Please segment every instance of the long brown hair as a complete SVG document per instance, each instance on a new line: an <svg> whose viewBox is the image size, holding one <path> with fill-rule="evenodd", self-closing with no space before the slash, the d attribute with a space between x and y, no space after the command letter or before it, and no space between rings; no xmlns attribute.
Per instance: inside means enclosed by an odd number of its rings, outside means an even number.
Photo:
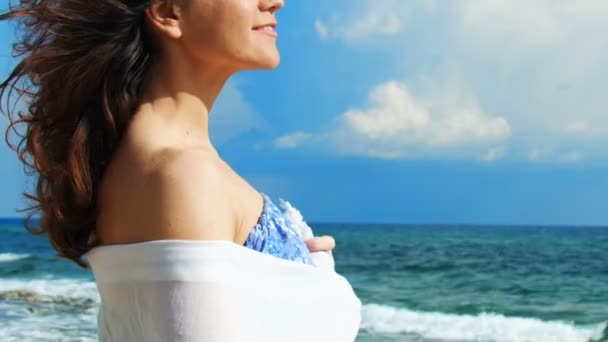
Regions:
<svg viewBox="0 0 608 342"><path fill-rule="evenodd" d="M21 0L12 2L7 12L0 14L0 20L11 20L15 22L16 41L13 45L13 56L18 58L18 64L0 85L0 111L9 118L9 126L6 131L6 141L17 154L29 173L37 177L35 190L23 194L33 204L27 208L26 228L34 234L47 234L58 255L70 259L84 267L88 266L83 257L95 244L94 233L97 214L97 196L100 180L137 105L144 81L154 57L154 47L146 32L145 9L151 0ZM40 214L39 227L34 227L32 218Z"/></svg>

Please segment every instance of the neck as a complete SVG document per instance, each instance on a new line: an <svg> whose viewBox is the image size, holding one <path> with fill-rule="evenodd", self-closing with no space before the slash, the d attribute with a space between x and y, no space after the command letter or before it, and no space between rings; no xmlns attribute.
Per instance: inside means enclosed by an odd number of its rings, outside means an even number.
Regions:
<svg viewBox="0 0 608 342"><path fill-rule="evenodd" d="M148 85L144 92L139 112L146 112L153 115L160 120L162 125L177 134L177 138L186 143L193 143L197 145L211 146L211 140L209 134L209 114L217 97L232 74L232 71L219 65L198 65L182 58L165 58L151 69Z"/></svg>

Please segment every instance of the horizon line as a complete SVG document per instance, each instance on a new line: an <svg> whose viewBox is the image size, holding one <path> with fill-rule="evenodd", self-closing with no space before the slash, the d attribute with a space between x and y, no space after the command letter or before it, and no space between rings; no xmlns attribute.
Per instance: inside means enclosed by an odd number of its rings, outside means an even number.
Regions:
<svg viewBox="0 0 608 342"><path fill-rule="evenodd" d="M333 221L309 221L308 224L313 225L351 225L360 226L367 225L390 226L400 226L451 227L463 226L476 227L510 227L533 228L608 228L608 224L560 224L555 223L547 224L525 223L435 223L429 222L425 223L417 222L375 222ZM26 217L0 217L0 223L5 222L15 223L24 221ZM40 220L39 216L31 219L35 222Z"/></svg>

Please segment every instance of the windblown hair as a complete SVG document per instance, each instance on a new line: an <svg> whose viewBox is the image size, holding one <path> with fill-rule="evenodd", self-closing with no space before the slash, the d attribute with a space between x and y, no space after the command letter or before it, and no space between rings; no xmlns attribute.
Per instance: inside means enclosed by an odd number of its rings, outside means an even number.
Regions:
<svg viewBox="0 0 608 342"><path fill-rule="evenodd" d="M16 41L13 45L13 56L18 58L18 64L0 84L0 111L8 117L9 125L6 131L6 141L24 164L28 174L36 176L36 188L23 194L31 205L21 211L27 212L25 225L32 234L48 234L49 240L60 256L72 260L83 267L89 267L83 256L96 245L95 237L98 187L103 174L137 106L146 76L155 57L155 49L146 31L145 10L151 0L21 0L11 2L7 12L0 14L0 20L11 20L15 22Z"/></svg>

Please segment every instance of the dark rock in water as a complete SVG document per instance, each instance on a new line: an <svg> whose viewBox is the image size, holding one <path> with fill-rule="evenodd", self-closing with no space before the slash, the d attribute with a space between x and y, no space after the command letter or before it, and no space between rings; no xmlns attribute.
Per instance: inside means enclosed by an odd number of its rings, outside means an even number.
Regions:
<svg viewBox="0 0 608 342"><path fill-rule="evenodd" d="M33 303L37 302L40 300L40 296L33 292L20 290L16 290L12 291L0 292L0 300L24 300L28 302Z"/></svg>
<svg viewBox="0 0 608 342"><path fill-rule="evenodd" d="M96 301L90 298L56 296L42 295L29 291L19 290L0 292L0 301L5 301L22 304L27 307L28 311L33 314L39 314L63 312L72 312L83 311L96 306Z"/></svg>

